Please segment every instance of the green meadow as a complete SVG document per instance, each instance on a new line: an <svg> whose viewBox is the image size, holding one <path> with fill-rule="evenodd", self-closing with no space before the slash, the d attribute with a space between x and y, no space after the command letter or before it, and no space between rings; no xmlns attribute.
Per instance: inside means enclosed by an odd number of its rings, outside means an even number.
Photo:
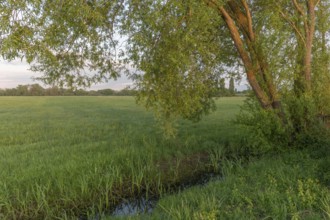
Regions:
<svg viewBox="0 0 330 220"><path fill-rule="evenodd" d="M181 122L177 139L166 140L154 119L153 115L135 104L134 98L130 97L1 97L0 115L1 119L0 162L0 214L6 218L50 218L82 215L87 212L102 211L109 208L120 201L125 197L132 197L143 192L147 192L158 195L164 191L166 187L181 181L184 175L189 177L203 167L183 168L179 165L181 160L192 155L205 154L217 149L219 144L226 141L229 136L235 136L235 130L230 127L230 120L238 110L238 105L242 102L241 98L219 100L219 110L200 124ZM179 168L185 169L180 173ZM200 159L197 155L196 162Z"/></svg>
<svg viewBox="0 0 330 220"><path fill-rule="evenodd" d="M330 219L330 202L328 169L324 161L330 160L327 154L328 145L320 147L320 152L306 150L270 153L263 155L248 155L249 147L245 140L245 133L243 129L232 122L245 98L220 98L216 100L217 110L198 123L194 123L182 120L178 122L178 133L175 138L165 139L152 114L136 104L133 97L0 97L0 219L83 219L98 216L103 219L118 218L108 215L115 206L126 199L142 196L161 198L152 213L133 216L123 216L119 218L149 219ZM203 186L197 186L178 192L174 189L178 185L208 172L221 174L222 178L214 180Z"/></svg>

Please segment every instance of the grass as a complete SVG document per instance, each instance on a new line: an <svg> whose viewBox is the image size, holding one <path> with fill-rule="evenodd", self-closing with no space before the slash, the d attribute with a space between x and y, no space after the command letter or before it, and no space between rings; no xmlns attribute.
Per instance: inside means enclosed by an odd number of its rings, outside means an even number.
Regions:
<svg viewBox="0 0 330 220"><path fill-rule="evenodd" d="M283 155L267 155L260 159L252 161L247 164L243 164L239 161L226 161L222 163L223 179L210 182L207 186L201 187L195 187L174 195L164 197L159 202L156 208L151 215L146 215L131 217L131 219L240 219L308 219L313 220L330 218L330 192L328 187L318 181L318 166L322 159L309 156L310 152L299 151L297 152L290 152Z"/></svg>
<svg viewBox="0 0 330 220"><path fill-rule="evenodd" d="M219 107L217 111L198 124L181 121L179 127L179 132L177 138L169 140L164 139L153 118L152 114L137 106L132 97L0 97L0 137L0 211L0 219L63 219L75 216L86 216L109 209L124 198L146 193L153 195L162 194L167 187L179 182L184 178L194 175L196 171L205 169L205 164L201 163L187 168L179 166L180 161L191 161L187 157L201 153L216 151L228 141L237 139L239 132L229 121L239 110L238 106L242 103L243 98L224 98L217 101Z"/></svg>
<svg viewBox="0 0 330 220"><path fill-rule="evenodd" d="M251 157L241 157L250 150L246 145L243 131L230 122L238 112L244 98L222 98L217 101L218 110L197 124L184 121L179 121L179 133L175 139L164 139L151 114L135 104L134 99L130 97L0 97L0 189L0 219L68 219L91 216L109 211L117 204L127 198L145 195L161 197L153 213L127 217L129 219L330 219L329 166L330 166L329 145L314 149L273 153ZM168 194L171 187L206 171L220 172L224 178L212 181L205 186L197 186L175 194ZM104 215L102 219L111 219L115 217Z"/></svg>

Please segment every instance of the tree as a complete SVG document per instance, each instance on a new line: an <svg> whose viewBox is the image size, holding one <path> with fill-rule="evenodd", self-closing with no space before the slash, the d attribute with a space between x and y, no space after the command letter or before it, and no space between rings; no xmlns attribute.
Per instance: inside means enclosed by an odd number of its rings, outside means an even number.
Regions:
<svg viewBox="0 0 330 220"><path fill-rule="evenodd" d="M31 64L31 70L43 72L43 76L38 78L48 84L59 84L61 87L65 85L71 87L76 85L83 86L88 86L92 83L103 79L116 78L119 71L114 48L118 44L113 37L115 27L114 23L117 18L116 14L120 11L123 6L121 1L89 0L56 0L52 1L48 0L43 1L35 0L18 0L16 1L0 1L0 43L1 41L0 53L3 58L7 60L12 60L16 58L23 58Z"/></svg>
<svg viewBox="0 0 330 220"><path fill-rule="evenodd" d="M229 91L230 95L234 95L235 94L235 90L234 81L233 77L231 77L229 83Z"/></svg>
<svg viewBox="0 0 330 220"><path fill-rule="evenodd" d="M52 86L52 87L45 89L45 95L48 96L56 96L61 95L60 93L60 89L56 86Z"/></svg>
<svg viewBox="0 0 330 220"><path fill-rule="evenodd" d="M224 91L226 89L225 86L225 79L223 78L220 79L219 87L221 91Z"/></svg>
<svg viewBox="0 0 330 220"><path fill-rule="evenodd" d="M321 74L316 68L320 59L325 59L329 62L325 55L318 57L314 54L322 48L316 42L321 40L329 42L329 38L323 37L321 27L329 22L329 4L324 1L310 0L301 1L273 0L252 1L238 0L225 1L205 0L203 5L200 1L171 1L150 3L151 12L132 16L137 24L126 33L134 32L129 48L136 66L145 72L140 83L141 98L147 106L156 109L168 118L172 115L181 115L186 118L193 119L199 118L202 113L207 113L214 107L210 95L214 87L213 82L219 77L218 73L238 66L237 70L245 75L262 109L273 113L283 126L294 127L293 132L299 133L304 129L308 129L312 118L315 102L314 96L320 94L317 88L324 86L329 88L329 81L321 81L317 79ZM323 51L329 55L329 48L323 43ZM296 109L302 109L298 115ZM330 72L324 72L328 77ZM282 100L286 100L285 107ZM143 7L138 9L143 12ZM160 19L151 19L156 17Z"/></svg>
<svg viewBox="0 0 330 220"><path fill-rule="evenodd" d="M18 94L15 94L19 96L28 95L29 91L29 89L27 85L19 85L16 87L17 93Z"/></svg>
<svg viewBox="0 0 330 220"><path fill-rule="evenodd" d="M29 90L29 95L34 96L43 96L44 94L44 88L38 84L33 84L28 86Z"/></svg>
<svg viewBox="0 0 330 220"><path fill-rule="evenodd" d="M98 90L98 94L99 93L102 95L108 96L109 95L114 95L115 93L115 91L111 89L104 89L102 90Z"/></svg>
<svg viewBox="0 0 330 220"><path fill-rule="evenodd" d="M329 67L325 68L329 62L329 2L322 0L182 0L117 0L113 1L97 0L56 0L50 1L24 0L3 2L0 7L1 53L4 58L9 60L18 57L25 57L32 65L33 70L44 72L43 82L71 85L89 85L94 82L117 77L124 64L139 70L129 75L136 80L136 85L139 90L138 100L161 115L168 120L179 115L186 119L197 120L215 108L212 95L216 92L221 75L234 69L241 75L246 77L261 108L273 114L284 126L290 124L297 128L309 123L308 115L313 108L302 107L301 115L296 114L297 105L310 106L300 103L307 102L323 111L327 108L323 97L329 87ZM126 38L124 51L118 44L115 37L120 35Z"/></svg>
<svg viewBox="0 0 330 220"><path fill-rule="evenodd" d="M225 78L220 78L219 83L219 88L216 94L216 96L228 96L229 94L229 92L225 85Z"/></svg>

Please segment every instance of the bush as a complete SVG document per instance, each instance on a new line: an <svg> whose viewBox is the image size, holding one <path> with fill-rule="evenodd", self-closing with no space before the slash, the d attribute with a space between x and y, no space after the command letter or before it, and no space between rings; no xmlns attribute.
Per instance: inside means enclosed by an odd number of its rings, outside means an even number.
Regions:
<svg viewBox="0 0 330 220"><path fill-rule="evenodd" d="M325 128L325 126L317 116L318 112L315 102L309 95L303 95L299 98L292 96L283 97L282 103L285 119L280 118L278 112L271 110L266 110L261 108L260 105L254 97L249 97L246 101L241 111L236 120L236 123L242 125L246 132L246 141L249 147L255 151L262 152L273 150L282 150L286 147L306 148L306 147L310 148L324 144L324 140L328 133Z"/></svg>
<svg viewBox="0 0 330 220"><path fill-rule="evenodd" d="M287 133L287 129L283 125L276 114L274 112L265 110L260 107L260 105L255 98L249 97L245 102L240 112L235 121L237 123L245 130L245 134L244 138L246 143L246 146L256 153L266 152L275 148L279 150L281 148L288 145L291 136Z"/></svg>
<svg viewBox="0 0 330 220"><path fill-rule="evenodd" d="M330 168L329 170L330 164L330 156L326 156L328 157L324 158L318 167L318 177L321 182L322 183L326 185L326 186L330 188Z"/></svg>

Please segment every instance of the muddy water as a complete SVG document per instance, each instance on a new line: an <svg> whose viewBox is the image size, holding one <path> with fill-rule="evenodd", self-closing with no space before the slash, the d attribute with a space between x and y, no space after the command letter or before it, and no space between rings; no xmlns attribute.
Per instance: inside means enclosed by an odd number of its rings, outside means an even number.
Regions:
<svg viewBox="0 0 330 220"><path fill-rule="evenodd" d="M122 202L122 203L115 207L114 211L112 212L111 212L110 216L115 216L119 217L130 216L136 215L144 213L151 213L156 206L159 199L160 198L150 198L143 197L139 198L135 198L131 200ZM221 177L219 174L211 173L207 173L199 176L189 181L172 186L170 190L172 194L176 193L194 186L201 186L205 185L212 180L221 179Z"/></svg>
<svg viewBox="0 0 330 220"><path fill-rule="evenodd" d="M142 197L141 198L129 201L126 201L118 205L115 209L111 214L111 216L128 216L135 215L143 213L151 213L157 204L158 200L157 198L153 198L149 199Z"/></svg>

